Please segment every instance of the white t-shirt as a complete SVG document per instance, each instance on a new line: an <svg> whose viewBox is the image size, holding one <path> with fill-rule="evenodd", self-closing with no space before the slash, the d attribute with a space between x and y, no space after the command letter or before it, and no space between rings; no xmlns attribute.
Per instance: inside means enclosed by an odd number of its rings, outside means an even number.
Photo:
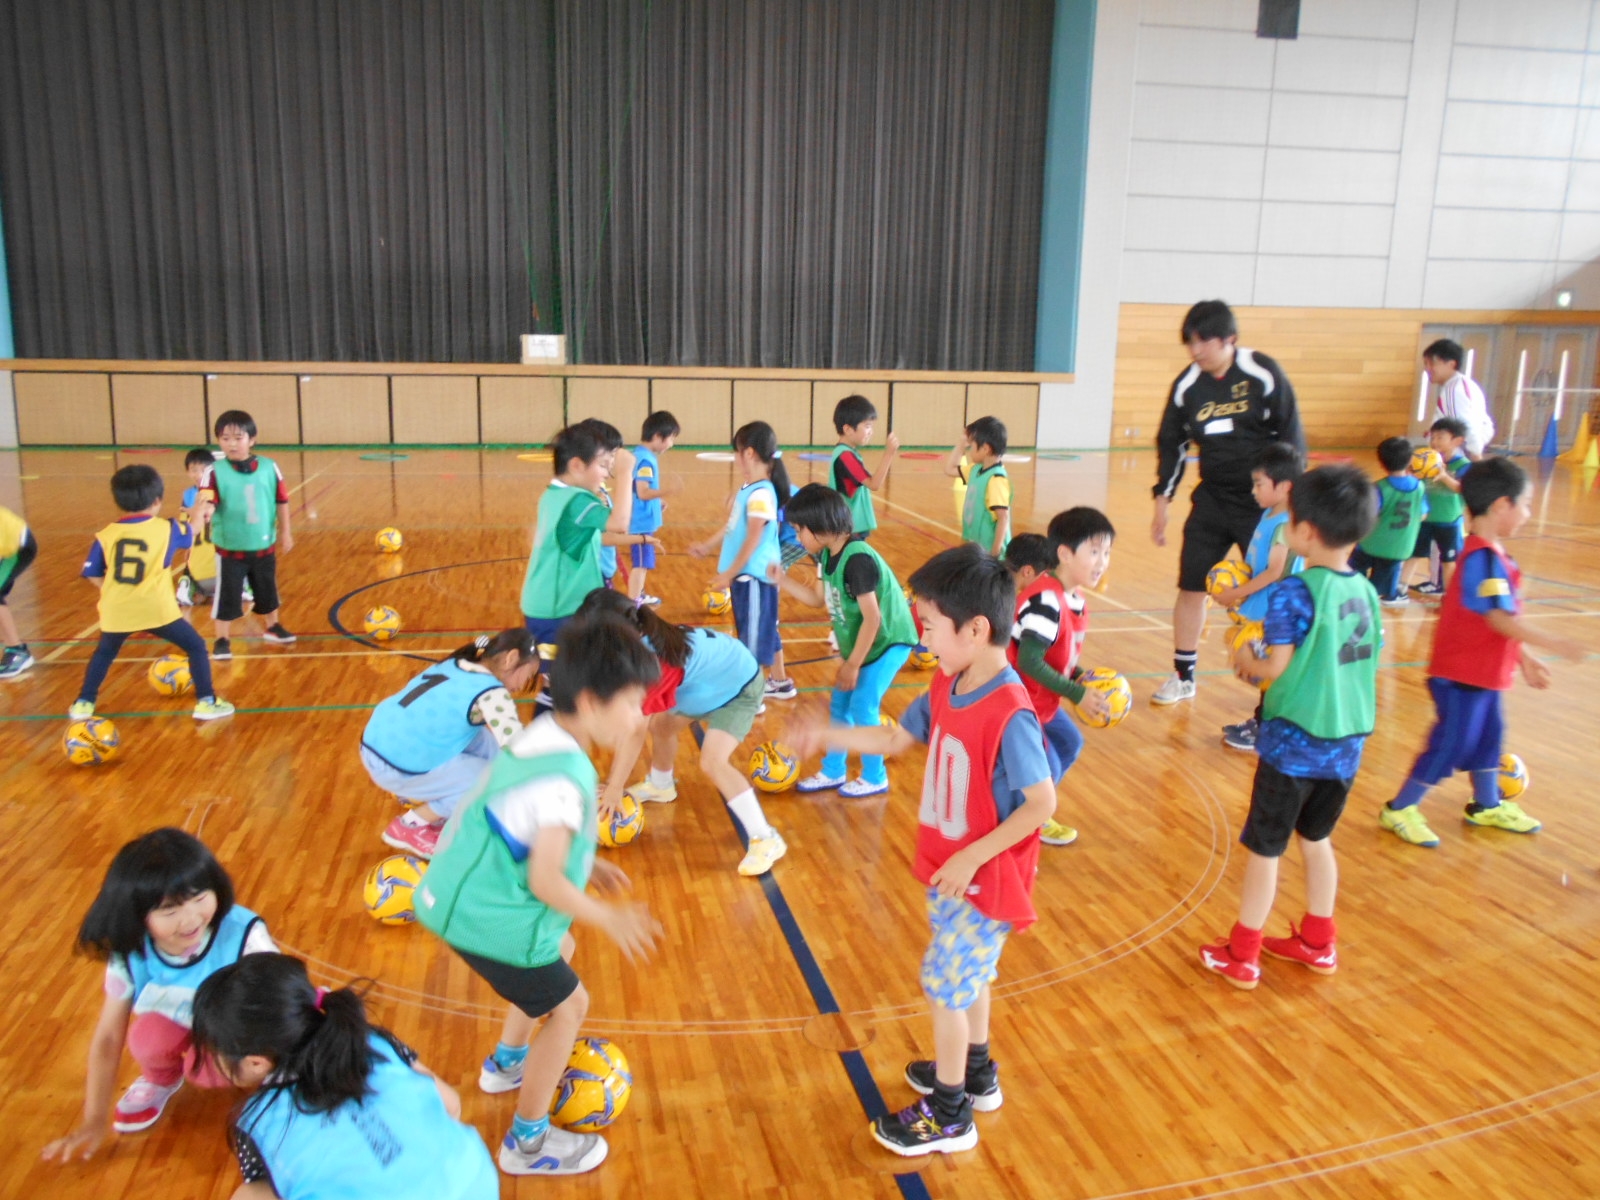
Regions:
<svg viewBox="0 0 1600 1200"><path fill-rule="evenodd" d="M584 815L584 799L580 789L571 781L561 776L548 776L501 792L488 802L488 808L500 834L520 862L528 856L541 828L562 827L576 832L581 829ZM525 758L560 750L582 751L576 741L556 723L553 715L547 713L536 718L512 737L505 747L511 754Z"/></svg>
<svg viewBox="0 0 1600 1200"><path fill-rule="evenodd" d="M1476 453L1480 453L1494 435L1495 426L1488 412L1485 394L1476 382L1459 372L1440 385L1436 407L1439 415L1453 417L1462 421L1468 428L1467 445Z"/></svg>

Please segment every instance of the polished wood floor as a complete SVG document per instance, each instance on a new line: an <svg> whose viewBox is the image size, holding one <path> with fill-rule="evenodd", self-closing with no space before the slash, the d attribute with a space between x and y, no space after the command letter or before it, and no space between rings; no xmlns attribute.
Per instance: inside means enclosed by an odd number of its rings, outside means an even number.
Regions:
<svg viewBox="0 0 1600 1200"><path fill-rule="evenodd" d="M594 997L591 1026L626 1049L638 1082L605 1167L577 1182L505 1181L503 1195L947 1197L1570 1197L1600 1194L1600 818L1592 784L1600 716L1595 661L1558 664L1553 689L1509 696L1510 743L1532 770L1527 805L1547 826L1532 838L1466 827L1452 815L1468 796L1461 780L1441 788L1429 809L1442 846L1411 849L1378 828L1375 812L1401 779L1431 719L1422 681L1433 617L1422 604L1386 617L1380 724L1339 834L1341 972L1330 979L1271 962L1259 991L1241 994L1199 971L1194 946L1232 924L1241 866L1235 844L1253 763L1219 744L1219 725L1248 715L1254 694L1225 674L1217 637L1206 638L1199 699L1172 711L1144 703L1170 667L1170 607L1177 552L1149 541L1151 455L1128 453L1045 456L1013 467L1019 528L1036 529L1071 503L1102 505L1121 531L1084 657L1128 673L1140 703L1121 728L1095 732L1062 789L1061 814L1083 831L1076 846L1045 850L1037 894L1042 921L1006 949L992 1035L1008 1098L970 1154L924 1162L894 1160L867 1141L862 1095L905 1104L902 1062L931 1048L916 971L925 940L919 889L909 874L921 758L896 763L890 797L864 802L780 796L768 808L792 848L767 887L736 876L736 830L684 745L677 805L649 810L645 836L616 855L668 929L658 958L631 968L598 936L580 933L578 965ZM69 767L57 745L94 636L94 592L76 577L91 534L112 516L106 479L119 462L150 461L180 491L181 453L27 452L0 457L0 502L23 507L44 548L12 604L41 664L0 689L0 795L9 886L3 940L10 999L0 1041L0 1196L225 1198L238 1181L222 1136L231 1097L186 1090L150 1133L122 1137L90 1164L46 1168L37 1150L75 1122L102 971L69 951L76 925L117 845L167 822L199 832L232 871L240 895L323 980L375 979L372 1008L463 1093L466 1115L493 1144L509 1119L510 1100L480 1095L472 1081L497 1029L497 1000L423 930L374 925L358 895L392 808L356 760L365 711L419 667L476 634L514 623L534 504L549 467L508 452L432 451L385 462L358 451L278 454L293 490L297 548L281 562L285 621L302 639L284 650L247 635L216 675L237 716L200 727L143 681L156 644L131 641L100 697L124 738L120 758L98 770ZM1593 477L1561 466L1538 476L1534 519L1514 546L1529 586L1529 613L1600 649L1600 497ZM693 621L706 570L681 550L718 523L732 468L679 450L667 465L687 486L668 506L664 568L652 580L670 618ZM954 505L937 461L908 458L893 469L877 543L902 576L953 538ZM831 673L821 614L785 608L785 643L804 692L798 706L771 705L755 736L778 734L793 708L823 705ZM375 602L397 607L407 627L392 649L372 649L342 634ZM376 555L371 535L388 523L405 531L403 555ZM1293 853L1275 922L1302 912ZM885 706L898 713L927 679L908 670ZM799 480L824 467L789 456Z"/></svg>

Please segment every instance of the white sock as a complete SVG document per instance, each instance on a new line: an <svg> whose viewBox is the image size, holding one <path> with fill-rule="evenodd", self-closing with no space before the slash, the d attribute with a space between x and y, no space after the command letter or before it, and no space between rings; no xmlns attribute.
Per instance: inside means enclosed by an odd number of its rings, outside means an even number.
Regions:
<svg viewBox="0 0 1600 1200"><path fill-rule="evenodd" d="M776 832L768 822L753 789L747 789L726 802L741 824L750 838L764 838L776 836Z"/></svg>
<svg viewBox="0 0 1600 1200"><path fill-rule="evenodd" d="M661 789L671 789L675 787L674 773L670 770L664 772L651 768L649 771L647 780L650 786Z"/></svg>
<svg viewBox="0 0 1600 1200"><path fill-rule="evenodd" d="M414 828L425 827L431 823L421 816L416 808L408 808L402 813L401 818L403 825Z"/></svg>

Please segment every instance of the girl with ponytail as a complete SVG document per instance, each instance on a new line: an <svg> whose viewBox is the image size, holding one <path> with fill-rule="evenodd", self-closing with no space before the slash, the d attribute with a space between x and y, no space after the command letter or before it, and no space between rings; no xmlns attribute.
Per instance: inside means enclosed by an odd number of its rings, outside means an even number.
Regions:
<svg viewBox="0 0 1600 1200"><path fill-rule="evenodd" d="M480 1135L459 1121L460 1096L418 1061L417 1055L386 1030L369 1024L361 995L352 988L313 987L303 962L279 953L250 955L208 977L194 1001L194 1043L233 1084L254 1092L235 1114L230 1138L245 1180L233 1200L296 1200L335 1196L425 1196L451 1200L488 1200L499 1195L498 1175Z"/></svg>
<svg viewBox="0 0 1600 1200"><path fill-rule="evenodd" d="M432 859L443 824L479 780L493 757L521 727L512 695L530 687L540 668L534 636L524 629L507 629L496 635L480 637L456 651L442 663L429 666L374 709L361 738L360 759L375 784L399 799L417 803L387 824L382 841L419 859Z"/></svg>

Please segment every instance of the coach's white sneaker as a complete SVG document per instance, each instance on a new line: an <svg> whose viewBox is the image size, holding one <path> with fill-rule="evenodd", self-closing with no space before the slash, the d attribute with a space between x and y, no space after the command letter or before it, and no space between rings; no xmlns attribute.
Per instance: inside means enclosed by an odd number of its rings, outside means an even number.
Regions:
<svg viewBox="0 0 1600 1200"><path fill-rule="evenodd" d="M1151 703L1160 706L1166 706L1195 698L1197 686L1193 680L1184 681L1174 673L1151 697Z"/></svg>

